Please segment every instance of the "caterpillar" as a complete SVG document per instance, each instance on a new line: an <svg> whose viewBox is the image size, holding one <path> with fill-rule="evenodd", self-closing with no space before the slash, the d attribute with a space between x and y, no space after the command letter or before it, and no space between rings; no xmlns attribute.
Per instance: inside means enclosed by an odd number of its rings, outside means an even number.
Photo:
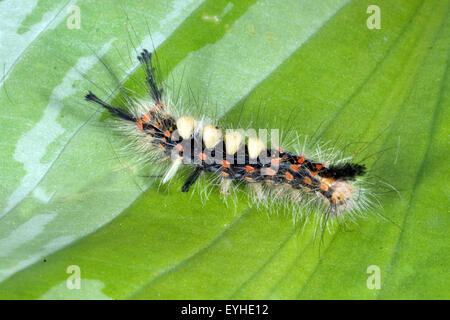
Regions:
<svg viewBox="0 0 450 320"><path fill-rule="evenodd" d="M168 164L161 182L165 183L172 179L182 165L191 165L193 169L182 186L180 192L188 192L202 174L213 175L213 180L219 182L219 192L225 196L230 194L233 185L243 185L249 189L253 200L260 202L265 200L282 202L286 206L294 208L303 217L312 212L317 213L322 221L328 222L331 218L346 220L362 213L373 206L370 196L371 194L364 185L364 180L367 170L365 164L355 163L349 158L331 159L331 164L306 155L304 151L290 151L273 144L269 146L260 136L247 136L239 129L227 129L219 128L214 121L204 118L198 119L186 113L166 96L163 88L157 77L151 53L145 49L139 54L138 59L145 72L145 85L149 98L143 99L126 96L127 108L120 108L112 106L90 91L85 95L85 99L104 108L115 118L120 121L120 129L126 131L133 139L141 154L152 161L162 161Z"/></svg>

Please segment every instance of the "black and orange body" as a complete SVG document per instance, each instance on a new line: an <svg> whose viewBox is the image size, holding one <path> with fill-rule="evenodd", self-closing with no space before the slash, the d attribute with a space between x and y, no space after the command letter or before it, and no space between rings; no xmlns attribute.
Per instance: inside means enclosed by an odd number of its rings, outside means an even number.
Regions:
<svg viewBox="0 0 450 320"><path fill-rule="evenodd" d="M200 127L196 129L193 124L185 137L178 126L179 119L175 119L168 111L163 102L162 95L163 90L157 85L154 69L151 65L151 54L144 50L139 59L147 74L146 79L149 89L149 94L152 100L152 107L143 113L135 115L129 112L110 106L90 92L85 98L100 105L106 109L114 116L129 122L133 122L141 135L146 137L153 146L173 161L182 159L181 163L194 165L195 169L181 189L185 193L203 172L211 172L224 180L229 180L245 184L257 184L264 187L282 186L290 190L298 190L304 193L318 196L328 203L332 209L346 203L354 192L351 181L357 177L365 174L366 169L364 165L347 162L341 162L335 165L330 165L310 159L304 155L291 152L276 148L263 148L257 157L252 156L248 142L244 139L237 150L229 151L230 146L224 138L215 138L213 148L208 148L204 141Z"/></svg>

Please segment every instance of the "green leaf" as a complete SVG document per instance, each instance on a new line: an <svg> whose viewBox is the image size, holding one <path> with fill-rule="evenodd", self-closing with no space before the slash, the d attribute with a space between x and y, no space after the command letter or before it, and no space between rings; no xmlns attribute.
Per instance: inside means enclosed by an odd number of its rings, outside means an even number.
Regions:
<svg viewBox="0 0 450 320"><path fill-rule="evenodd" d="M381 14L381 29L367 28L369 1L256 0L252 1L184 0L133 2L103 6L91 2L39 1L25 7L11 0L0 1L1 60L4 73L0 95L1 170L0 207L0 299L96 298L101 299L330 299L449 299L449 239L448 134L450 95L449 67L450 25L448 0L377 1ZM163 75L174 93L180 88L186 104L194 105L187 92L210 102L204 111L222 118L224 122L250 121L260 115L270 127L291 127L300 134L315 135L324 141L341 141L352 144L353 152L364 146L365 162L379 178L399 190L400 198L394 191L381 195L379 212L386 220L374 215L326 235L322 244L315 241L311 224L302 231L288 214L274 214L250 207L242 196L237 204L225 205L215 189L204 203L200 195L180 193L181 179L162 189L155 177L133 161L133 155L121 151L121 138L111 129L103 114L82 100L88 89L110 98L117 94L117 83L98 58L110 66L121 82L131 73L138 78L134 47L156 48ZM69 265L80 266L81 290L69 290L66 285ZM381 273L381 289L368 289L368 266L377 265ZM71 14L66 9L74 4L80 8L81 29L70 29L66 23ZM143 91L130 80L124 86ZM180 87L181 78L190 88Z"/></svg>

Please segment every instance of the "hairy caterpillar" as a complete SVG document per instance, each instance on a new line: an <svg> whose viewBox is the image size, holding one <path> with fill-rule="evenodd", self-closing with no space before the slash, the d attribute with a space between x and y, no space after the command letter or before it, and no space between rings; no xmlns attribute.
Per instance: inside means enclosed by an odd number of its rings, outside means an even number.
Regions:
<svg viewBox="0 0 450 320"><path fill-rule="evenodd" d="M263 139L254 135L247 136L239 129L230 129L225 132L215 124L213 120L197 119L181 111L179 107L166 98L161 85L157 80L151 53L144 49L138 57L140 63L146 73L145 82L151 100L144 100L126 96L128 110L114 107L102 100L90 91L85 97L86 100L100 105L121 122L121 128L134 137L135 144L144 155L153 161L165 161L169 164L161 183L169 182L183 163L195 167L182 187L181 192L187 192L203 172L213 174L213 180L219 182L221 195L230 195L231 186L243 184L249 187L253 200L258 202L268 200L282 201L285 205L294 207L303 217L310 211L319 212L326 224L330 217L346 219L366 210L372 205L369 194L361 182L367 168L363 164L354 163L349 159L334 159L330 164L308 157L305 153L285 150L275 144L268 146Z"/></svg>

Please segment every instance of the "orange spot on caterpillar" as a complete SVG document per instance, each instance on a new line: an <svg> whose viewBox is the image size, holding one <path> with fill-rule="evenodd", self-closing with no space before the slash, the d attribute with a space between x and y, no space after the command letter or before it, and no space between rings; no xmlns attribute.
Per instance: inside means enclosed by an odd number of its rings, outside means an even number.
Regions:
<svg viewBox="0 0 450 320"><path fill-rule="evenodd" d="M264 168L264 174L267 175L272 176L276 174L276 171L270 168Z"/></svg>
<svg viewBox="0 0 450 320"><path fill-rule="evenodd" d="M168 140L164 137L163 136L162 140L165 144L167 141Z"/></svg>
<svg viewBox="0 0 450 320"><path fill-rule="evenodd" d="M137 119L136 124L140 131L141 130L142 132L143 128L143 125L142 120L138 120Z"/></svg>
<svg viewBox="0 0 450 320"><path fill-rule="evenodd" d="M243 178L247 181L250 182L253 180L252 178L247 176L248 177Z"/></svg>
<svg viewBox="0 0 450 320"><path fill-rule="evenodd" d="M141 118L141 119L144 123L148 123L150 121L151 117L150 113L148 113L144 114Z"/></svg>
<svg viewBox="0 0 450 320"><path fill-rule="evenodd" d="M164 134L165 137L170 138L171 134L169 130L166 130Z"/></svg>
<svg viewBox="0 0 450 320"><path fill-rule="evenodd" d="M181 144L177 144L176 147L180 152L183 152L184 150L183 146Z"/></svg>
<svg viewBox="0 0 450 320"><path fill-rule="evenodd" d="M275 159L271 159L271 164L274 166L278 166L280 164L280 160L282 159L278 158L273 158Z"/></svg>
<svg viewBox="0 0 450 320"><path fill-rule="evenodd" d="M316 164L315 166L317 170L321 170L323 168L322 164Z"/></svg>
<svg viewBox="0 0 450 320"><path fill-rule="evenodd" d="M291 170L295 172L298 172L299 168L299 165L293 164L291 166Z"/></svg>
<svg viewBox="0 0 450 320"><path fill-rule="evenodd" d="M334 192L331 197L333 203L334 203L338 202L338 198Z"/></svg>
<svg viewBox="0 0 450 320"><path fill-rule="evenodd" d="M323 191L327 191L329 187L328 186L327 184L323 183L320 185L320 187Z"/></svg>
<svg viewBox="0 0 450 320"><path fill-rule="evenodd" d="M317 171L310 171L311 176L317 176Z"/></svg>
<svg viewBox="0 0 450 320"><path fill-rule="evenodd" d="M285 175L287 180L292 181L294 179L293 175L289 172L287 171Z"/></svg>
<svg viewBox="0 0 450 320"><path fill-rule="evenodd" d="M159 149L163 151L165 150L165 149L164 145L160 143L159 145Z"/></svg>
<svg viewBox="0 0 450 320"><path fill-rule="evenodd" d="M280 148L278 149L279 153L283 153L284 152L282 148Z"/></svg>
<svg viewBox="0 0 450 320"><path fill-rule="evenodd" d="M158 108L162 108L163 110L165 107L165 105L161 102L157 102L156 105Z"/></svg>
<svg viewBox="0 0 450 320"><path fill-rule="evenodd" d="M297 161L299 164L303 164L305 161L304 157L299 157L298 156Z"/></svg>
<svg viewBox="0 0 450 320"><path fill-rule="evenodd" d="M255 169L251 166L247 165L245 166L246 172L250 173L254 172Z"/></svg>
<svg viewBox="0 0 450 320"><path fill-rule="evenodd" d="M230 163L228 161L224 160L222 162L223 167L229 168L230 167Z"/></svg>
<svg viewBox="0 0 450 320"><path fill-rule="evenodd" d="M207 158L206 154L205 154L201 152L200 154L199 152L199 158L203 161L205 161Z"/></svg>
<svg viewBox="0 0 450 320"><path fill-rule="evenodd" d="M304 180L305 183L307 184L311 184L312 182L312 181L309 177L305 177Z"/></svg>
<svg viewBox="0 0 450 320"><path fill-rule="evenodd" d="M227 172L223 171L221 171L221 175L224 177L228 177L229 175Z"/></svg>

